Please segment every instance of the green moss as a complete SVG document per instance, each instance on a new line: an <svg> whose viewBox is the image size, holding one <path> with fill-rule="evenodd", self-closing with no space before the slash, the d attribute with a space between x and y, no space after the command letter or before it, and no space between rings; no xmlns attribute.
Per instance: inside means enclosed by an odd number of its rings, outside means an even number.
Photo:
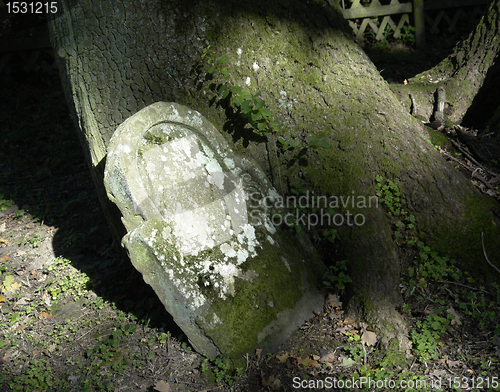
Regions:
<svg viewBox="0 0 500 392"><path fill-rule="evenodd" d="M248 264L256 278L250 284L243 279L238 279L235 283L235 291L237 295L223 299L212 295L212 304L210 314L204 319L208 321L214 318L224 320L224 324L209 325L198 319L200 326L206 328L207 333L213 340L218 342L220 349L232 357L236 357L252 348L258 346L260 332L264 330L272 321L278 319L277 314L291 310L302 297L307 287L315 287L318 282L319 276L309 276L307 281L303 281L300 268L293 267L300 260L288 260L292 274L283 273L285 253L277 249L264 239L261 243L263 248L258 252L267 256L254 259ZM278 240L283 248L294 247L293 241L287 236L281 235ZM242 267L244 273L248 271L245 263ZM318 265L318 274L321 275L322 268ZM260 342L265 346L271 342ZM313 264L318 261L310 260Z"/></svg>
<svg viewBox="0 0 500 392"><path fill-rule="evenodd" d="M448 149L449 150L454 150L454 148L448 137L446 136L442 133L431 128L427 127L426 129L429 134L432 145L437 146Z"/></svg>
<svg viewBox="0 0 500 392"><path fill-rule="evenodd" d="M406 368L409 362L404 352L401 351L397 339L391 339L387 348L385 349L384 354L385 354L382 361L384 363L384 367L395 368Z"/></svg>
<svg viewBox="0 0 500 392"><path fill-rule="evenodd" d="M168 139L168 138L162 135L155 135L148 131L144 135L144 140L145 140L147 144L151 144L160 145L164 144Z"/></svg>

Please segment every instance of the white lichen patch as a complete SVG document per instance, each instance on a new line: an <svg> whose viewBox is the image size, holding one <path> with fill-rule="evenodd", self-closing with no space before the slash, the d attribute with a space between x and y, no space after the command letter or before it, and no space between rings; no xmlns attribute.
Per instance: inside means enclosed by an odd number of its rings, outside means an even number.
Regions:
<svg viewBox="0 0 500 392"><path fill-rule="evenodd" d="M179 245L179 249L183 254L196 256L200 251L208 248L212 248L215 244L212 236L214 233L214 229L209 224L209 216L202 211L184 211L176 213L173 217L174 233Z"/></svg>
<svg viewBox="0 0 500 392"><path fill-rule="evenodd" d="M227 260L227 258L233 258L237 256L237 252L236 251L232 246L227 243L225 243L220 246L220 248L221 252L226 256L225 260Z"/></svg>
<svg viewBox="0 0 500 392"><path fill-rule="evenodd" d="M248 257L249 253L253 256L257 255L256 254L255 249L259 244L255 234L255 229L251 224L247 224L243 226L243 232L237 235L238 242L245 248L248 249L248 252L242 252L242 256L238 255L238 258L243 257L243 256ZM243 248L242 251L246 251Z"/></svg>
<svg viewBox="0 0 500 392"><path fill-rule="evenodd" d="M289 271L290 273L291 271L291 269L289 264L287 260L283 257L282 256L282 260L286 267Z"/></svg>
<svg viewBox="0 0 500 392"><path fill-rule="evenodd" d="M235 295L234 285L235 277L237 277L240 271L235 265L230 263L226 264L221 264L214 265L214 272L218 273L222 277L224 284L221 288L220 292L221 298L225 299L225 295L228 294Z"/></svg>
<svg viewBox="0 0 500 392"><path fill-rule="evenodd" d="M280 91L280 96L282 97L278 99L278 106L284 109L291 110L292 110L295 105L296 105L297 101L296 99L290 100L292 99L288 99L288 95L286 91Z"/></svg>
<svg viewBox="0 0 500 392"><path fill-rule="evenodd" d="M118 155L122 153L127 154L131 153L131 149L129 145L121 144L119 144L116 148L115 150L109 152L111 153L107 154L110 156L114 155Z"/></svg>

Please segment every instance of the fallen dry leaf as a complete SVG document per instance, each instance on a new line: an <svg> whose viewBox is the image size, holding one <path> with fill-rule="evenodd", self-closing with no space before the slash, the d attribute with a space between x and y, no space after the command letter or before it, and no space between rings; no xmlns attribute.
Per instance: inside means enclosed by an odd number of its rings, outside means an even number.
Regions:
<svg viewBox="0 0 500 392"><path fill-rule="evenodd" d="M374 346L377 341L377 336L375 332L365 330L362 335L361 338L362 341L368 346Z"/></svg>
<svg viewBox="0 0 500 392"><path fill-rule="evenodd" d="M323 363L329 363L334 361L335 357L334 353L329 353L321 357L319 361Z"/></svg>
<svg viewBox="0 0 500 392"><path fill-rule="evenodd" d="M461 362L460 361L456 361L446 360L447 365L451 368L452 367L457 367L461 365Z"/></svg>
<svg viewBox="0 0 500 392"><path fill-rule="evenodd" d="M335 294L330 294L332 293L328 294L327 298L325 302L325 306L326 308L331 307L340 307L342 306L342 302L340 300L339 296Z"/></svg>
<svg viewBox="0 0 500 392"><path fill-rule="evenodd" d="M456 312L453 307L449 307L451 308L447 309L447 313L448 313L454 316L454 319L451 320L451 325L454 325L459 326L462 324L461 319L461 317Z"/></svg>
<svg viewBox="0 0 500 392"><path fill-rule="evenodd" d="M14 276L10 275L7 275L4 280L1 288L2 292L6 293L9 292L13 293L18 290L21 286L21 284L16 282Z"/></svg>
<svg viewBox="0 0 500 392"><path fill-rule="evenodd" d="M15 308L21 305L25 305L29 303L31 300L31 299L27 297L24 297L20 299L15 303L14 308Z"/></svg>
<svg viewBox="0 0 500 392"><path fill-rule="evenodd" d="M430 372L430 376L440 377L447 373L445 370L434 370L431 374Z"/></svg>
<svg viewBox="0 0 500 392"><path fill-rule="evenodd" d="M49 313L43 311L43 312L40 313L38 317L39 317L40 321L41 320L49 318L52 318L53 316L51 312Z"/></svg>
<svg viewBox="0 0 500 392"><path fill-rule="evenodd" d="M356 322L352 319L348 317L343 320L339 321L339 325L341 326L354 325L355 323Z"/></svg>
<svg viewBox="0 0 500 392"><path fill-rule="evenodd" d="M285 353L281 355L277 355L276 358L280 361L278 362L283 363L289 358L289 354L287 353Z"/></svg>
<svg viewBox="0 0 500 392"><path fill-rule="evenodd" d="M266 380L262 373L261 375L262 379L262 386L267 387L265 386L269 386L272 390L278 390L281 386L281 382L279 378L272 375Z"/></svg>
<svg viewBox="0 0 500 392"><path fill-rule="evenodd" d="M168 392L170 391L170 387L169 383L168 383L163 380L159 380L161 381L156 382L154 386L155 390L159 392Z"/></svg>
<svg viewBox="0 0 500 392"><path fill-rule="evenodd" d="M303 365L305 367L317 367L321 365L315 360L311 358L309 358L293 357L297 359L299 365Z"/></svg>
<svg viewBox="0 0 500 392"><path fill-rule="evenodd" d="M57 348L57 344L56 343L52 343L54 344L50 345L46 351L50 352L48 353L53 353L56 349Z"/></svg>

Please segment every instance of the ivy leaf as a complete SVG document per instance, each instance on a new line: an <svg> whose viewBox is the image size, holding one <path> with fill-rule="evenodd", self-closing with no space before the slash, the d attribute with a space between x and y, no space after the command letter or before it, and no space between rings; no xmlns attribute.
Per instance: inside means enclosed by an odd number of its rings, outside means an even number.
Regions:
<svg viewBox="0 0 500 392"><path fill-rule="evenodd" d="M263 131L267 126L267 123L264 121L259 121L257 124L257 128L259 131Z"/></svg>
<svg viewBox="0 0 500 392"><path fill-rule="evenodd" d="M323 148L329 148L330 146L330 145L327 141L323 140L319 140L319 146L321 146Z"/></svg>
<svg viewBox="0 0 500 392"><path fill-rule="evenodd" d="M220 57L216 59L217 63L222 64L226 62L227 62L227 57L225 56L220 56Z"/></svg>
<svg viewBox="0 0 500 392"><path fill-rule="evenodd" d="M260 119L261 117L258 111L254 110L251 113L251 117L252 121L256 121Z"/></svg>
<svg viewBox="0 0 500 392"><path fill-rule="evenodd" d="M244 101L244 99L240 96L242 95L237 95L239 96L234 97L234 102L237 107L240 107Z"/></svg>
<svg viewBox="0 0 500 392"><path fill-rule="evenodd" d="M357 362L352 359L347 357L344 357L340 366L348 367L353 365Z"/></svg>
<svg viewBox="0 0 500 392"><path fill-rule="evenodd" d="M212 66L208 69L208 73L210 74L212 73L216 70L216 66Z"/></svg>
<svg viewBox="0 0 500 392"><path fill-rule="evenodd" d="M261 107L260 112L263 118L268 119L270 119L272 116L272 111L266 108L262 108ZM277 123L274 124L277 125Z"/></svg>
<svg viewBox="0 0 500 392"><path fill-rule="evenodd" d="M221 94L227 89L227 84L224 84L221 86L220 87L218 91L220 95Z"/></svg>
<svg viewBox="0 0 500 392"><path fill-rule="evenodd" d="M265 101L264 100L256 99L254 101L255 108L259 110L262 109L265 104Z"/></svg>
<svg viewBox="0 0 500 392"><path fill-rule="evenodd" d="M221 71L222 74L224 75L228 74L228 72L227 68L223 68Z"/></svg>
<svg viewBox="0 0 500 392"><path fill-rule="evenodd" d="M300 142L297 140L293 141L290 143L290 145L292 148L296 148L299 144Z"/></svg>
<svg viewBox="0 0 500 392"><path fill-rule="evenodd" d="M251 101L249 100L244 100L240 105L240 106L244 113L248 113L251 109L249 109L249 108Z"/></svg>
<svg viewBox="0 0 500 392"><path fill-rule="evenodd" d="M242 88L238 86L232 86L231 88L231 92L234 94L239 94L242 90Z"/></svg>
<svg viewBox="0 0 500 392"><path fill-rule="evenodd" d="M241 96L243 100L251 100L252 98L251 94L247 91L242 91L240 95Z"/></svg>

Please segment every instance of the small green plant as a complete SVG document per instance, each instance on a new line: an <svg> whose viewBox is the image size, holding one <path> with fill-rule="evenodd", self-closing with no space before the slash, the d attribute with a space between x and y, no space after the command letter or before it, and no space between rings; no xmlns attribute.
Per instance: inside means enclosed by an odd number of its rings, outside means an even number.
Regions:
<svg viewBox="0 0 500 392"><path fill-rule="evenodd" d="M328 271L327 280L324 280L323 283L327 288L332 289L334 288L338 290L344 290L347 283L351 283L352 281L351 277L347 273L347 260L343 260L341 261L337 261L334 266L330 266Z"/></svg>
<svg viewBox="0 0 500 392"><path fill-rule="evenodd" d="M450 319L442 317L437 314L430 314L425 321L417 321L417 330L412 331L411 334L414 350L415 353L422 362L429 360L436 360L439 354L439 347L443 346L443 344L440 340L442 334L446 333L446 327L450 324Z"/></svg>
<svg viewBox="0 0 500 392"><path fill-rule="evenodd" d="M202 60L206 59L206 62L209 67L207 72L215 78L217 70L224 83L218 87L217 92L221 101L232 96L234 105L240 112L241 117L255 129L257 133L261 133L277 131L278 123L274 121L271 111L265 107L265 101L260 98L261 93L259 92L253 94L248 91L244 90L239 86L229 84L230 77L228 69L222 65L228 61L227 56L220 56L215 59L215 52L208 47L203 50L201 57Z"/></svg>
<svg viewBox="0 0 500 392"><path fill-rule="evenodd" d="M354 344L356 345L348 346L344 347L344 351L348 352L352 357L354 361L358 361L364 356L364 352L362 344Z"/></svg>
<svg viewBox="0 0 500 392"><path fill-rule="evenodd" d="M158 337L158 341L162 344L166 344L170 338L171 337L170 332L166 333L161 333Z"/></svg>
<svg viewBox="0 0 500 392"><path fill-rule="evenodd" d="M40 237L36 234L33 234L30 238L26 239L25 238L25 243L29 243L34 248L38 248L43 240L44 239Z"/></svg>
<svg viewBox="0 0 500 392"><path fill-rule="evenodd" d="M329 148L330 144L325 140L326 136L327 136L325 132L320 132L312 138L313 139L309 142L309 146L314 149L320 147L325 148Z"/></svg>
<svg viewBox="0 0 500 392"><path fill-rule="evenodd" d="M351 342L356 342L360 340L361 338L360 334L347 332L346 335L348 337L348 341Z"/></svg>
<svg viewBox="0 0 500 392"><path fill-rule="evenodd" d="M408 25L406 24L401 28L400 33L398 40L400 42L404 45L411 45L415 44L416 40L416 30L414 26Z"/></svg>
<svg viewBox="0 0 500 392"><path fill-rule="evenodd" d="M4 194L0 194L0 212L3 211L4 211L11 206L15 204L14 201L10 200L6 200Z"/></svg>
<svg viewBox="0 0 500 392"><path fill-rule="evenodd" d="M75 300L82 296L87 290L90 279L85 273L67 273L72 262L62 257L59 257L54 260L52 264L46 268L46 273L53 273L55 277L48 282L48 293L51 295L52 299L56 299L60 294L65 293L73 296Z"/></svg>
<svg viewBox="0 0 500 392"><path fill-rule="evenodd" d="M243 368L239 367L235 367L231 361L227 356L218 356L214 359L209 357L205 358L201 365L202 371L209 379L213 377L213 381L218 384L222 382L230 386L234 385L238 380L241 376L243 372Z"/></svg>
<svg viewBox="0 0 500 392"><path fill-rule="evenodd" d="M376 194L379 198L380 202L385 205L389 209L388 214L391 216L398 216L408 214L402 207L406 201L403 197L402 199L400 191L396 184L390 180L386 180L384 183L382 176L378 175L375 177L376 183Z"/></svg>
<svg viewBox="0 0 500 392"><path fill-rule="evenodd" d="M418 250L418 254L413 263L416 267L409 267L408 272L408 276L411 278L416 278L421 281L426 281L430 279L437 281L444 279L445 277L449 277L455 280L459 280L460 276L459 270L455 267L457 261L446 256L441 257L437 252L433 251L421 241L419 241L417 237L408 241L408 245L416 245Z"/></svg>
<svg viewBox="0 0 500 392"><path fill-rule="evenodd" d="M298 147L300 143L298 140L295 140L289 143L281 136L277 139L281 146L284 152L294 149Z"/></svg>
<svg viewBox="0 0 500 392"><path fill-rule="evenodd" d="M47 359L31 360L26 370L23 375L18 376L14 376L8 386L14 391L27 391L52 390L57 390L61 384L61 380L57 380L51 373L51 368Z"/></svg>

